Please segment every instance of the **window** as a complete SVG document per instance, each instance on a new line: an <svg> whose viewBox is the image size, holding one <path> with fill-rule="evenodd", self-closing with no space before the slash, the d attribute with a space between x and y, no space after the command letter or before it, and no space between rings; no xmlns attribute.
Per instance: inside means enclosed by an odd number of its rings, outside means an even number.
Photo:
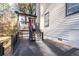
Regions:
<svg viewBox="0 0 79 59"><path fill-rule="evenodd" d="M66 16L77 13L79 12L79 3L66 3Z"/></svg>
<svg viewBox="0 0 79 59"><path fill-rule="evenodd" d="M25 16L19 15L19 20L21 24L25 24Z"/></svg>
<svg viewBox="0 0 79 59"><path fill-rule="evenodd" d="M49 12L46 13L44 19L45 17L44 21L45 27L48 27L49 25Z"/></svg>

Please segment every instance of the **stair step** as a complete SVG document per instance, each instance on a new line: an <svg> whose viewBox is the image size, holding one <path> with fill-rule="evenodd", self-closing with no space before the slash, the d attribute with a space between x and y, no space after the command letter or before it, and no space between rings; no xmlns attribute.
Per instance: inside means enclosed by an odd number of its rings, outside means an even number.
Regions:
<svg viewBox="0 0 79 59"><path fill-rule="evenodd" d="M28 35L18 35L21 36L30 36Z"/></svg>
<svg viewBox="0 0 79 59"><path fill-rule="evenodd" d="M23 32L25 33L20 33L23 34L29 34L29 32Z"/></svg>
<svg viewBox="0 0 79 59"><path fill-rule="evenodd" d="M25 30L20 30L20 32L27 31L29 31L29 29Z"/></svg>

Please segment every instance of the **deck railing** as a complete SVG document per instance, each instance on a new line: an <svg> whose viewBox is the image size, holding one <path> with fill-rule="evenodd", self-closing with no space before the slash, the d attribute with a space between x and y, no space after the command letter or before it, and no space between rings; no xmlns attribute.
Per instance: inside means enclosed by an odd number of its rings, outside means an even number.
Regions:
<svg viewBox="0 0 79 59"><path fill-rule="evenodd" d="M13 33L15 34L11 35L11 40L12 52L13 54L15 52L17 44L19 43L19 32L16 32L18 33Z"/></svg>
<svg viewBox="0 0 79 59"><path fill-rule="evenodd" d="M43 33L39 28L39 27L35 22L35 28L36 26L35 30L36 28L36 33L43 41L44 37L43 39Z"/></svg>

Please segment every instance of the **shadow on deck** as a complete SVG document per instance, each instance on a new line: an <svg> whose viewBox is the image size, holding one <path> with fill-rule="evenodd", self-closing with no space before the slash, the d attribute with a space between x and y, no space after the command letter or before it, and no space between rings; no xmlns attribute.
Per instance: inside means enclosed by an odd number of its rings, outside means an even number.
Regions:
<svg viewBox="0 0 79 59"><path fill-rule="evenodd" d="M18 45L17 49L14 54L16 56L42 56L42 53L41 53L39 48L37 44L35 42L31 41L30 41L27 39L28 40L24 39L20 41L22 42Z"/></svg>
<svg viewBox="0 0 79 59"><path fill-rule="evenodd" d="M75 48L72 48L66 51L61 50L60 48L54 45L56 43L52 42L49 42L49 40L45 40L44 43L55 53L57 54L55 55L62 56L79 56L79 54L74 52L78 51L79 53L79 49Z"/></svg>
<svg viewBox="0 0 79 59"><path fill-rule="evenodd" d="M20 43L16 48L17 48L15 52L14 51L14 56L71 56L72 53L74 56L74 52L78 50L79 49L74 48L70 49L71 50L65 51L61 50L61 49L53 44L52 45L53 41L52 43L47 40L42 41L38 41L37 43L37 41L33 42L34 41L30 41L27 39L22 39Z"/></svg>

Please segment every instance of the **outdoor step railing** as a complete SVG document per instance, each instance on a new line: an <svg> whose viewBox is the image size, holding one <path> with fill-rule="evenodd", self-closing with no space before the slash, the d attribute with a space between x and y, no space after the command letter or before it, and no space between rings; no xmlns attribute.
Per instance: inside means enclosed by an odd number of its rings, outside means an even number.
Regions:
<svg viewBox="0 0 79 59"><path fill-rule="evenodd" d="M13 54L15 52L17 44L19 43L19 32L16 33L15 33L11 36L11 40L12 52Z"/></svg>
<svg viewBox="0 0 79 59"><path fill-rule="evenodd" d="M35 22L35 28L36 26L35 30L36 28L36 33L38 37L40 37L43 41L44 37L43 39L43 33L39 28L39 27Z"/></svg>

